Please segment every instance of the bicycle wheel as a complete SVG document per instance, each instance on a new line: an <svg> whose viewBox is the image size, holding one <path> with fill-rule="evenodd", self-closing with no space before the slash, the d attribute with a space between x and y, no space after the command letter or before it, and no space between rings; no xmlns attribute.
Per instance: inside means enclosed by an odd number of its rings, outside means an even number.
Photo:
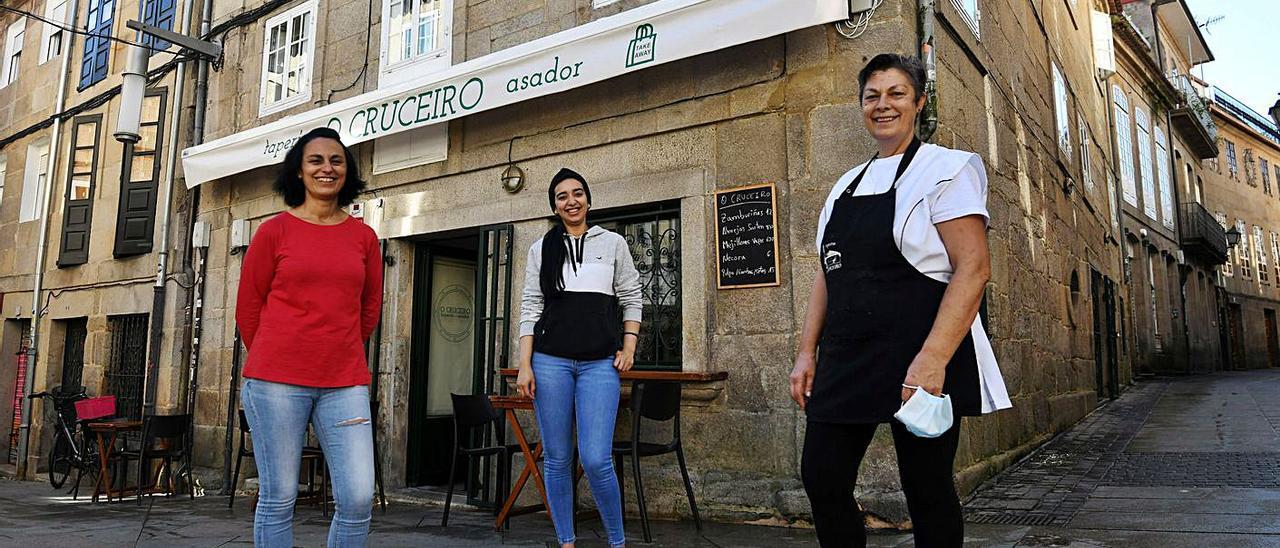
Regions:
<svg viewBox="0 0 1280 548"><path fill-rule="evenodd" d="M49 457L49 461L48 470L50 483L55 490L63 486L72 468L72 448L68 439L59 432L55 437L55 441Z"/></svg>

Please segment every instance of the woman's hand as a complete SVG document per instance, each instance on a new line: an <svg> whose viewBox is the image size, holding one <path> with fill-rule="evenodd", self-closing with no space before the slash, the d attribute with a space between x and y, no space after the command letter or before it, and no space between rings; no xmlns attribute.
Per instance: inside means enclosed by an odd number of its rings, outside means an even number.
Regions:
<svg viewBox="0 0 1280 548"><path fill-rule="evenodd" d="M903 385L917 386L929 393L941 397L946 375L946 362L925 352L917 354L909 367ZM907 401L914 393L914 389L903 387L901 394L902 401Z"/></svg>
<svg viewBox="0 0 1280 548"><path fill-rule="evenodd" d="M535 379L531 365L520 365L516 383L517 393L522 396L533 398L535 397L536 384Z"/></svg>
<svg viewBox="0 0 1280 548"><path fill-rule="evenodd" d="M623 372L628 371L634 366L634 350L625 349L615 352L614 367L618 370Z"/></svg>
<svg viewBox="0 0 1280 548"><path fill-rule="evenodd" d="M816 361L812 353L802 352L797 356L790 378L791 398L804 410L806 405L806 400L811 393L816 366Z"/></svg>

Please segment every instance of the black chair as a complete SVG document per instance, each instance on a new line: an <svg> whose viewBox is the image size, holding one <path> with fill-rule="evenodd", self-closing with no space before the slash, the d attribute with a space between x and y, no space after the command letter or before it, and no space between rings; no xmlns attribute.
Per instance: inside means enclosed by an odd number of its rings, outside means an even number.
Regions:
<svg viewBox="0 0 1280 548"><path fill-rule="evenodd" d="M645 543L652 542L651 533L639 463L639 458L675 453L697 530L702 532L702 526L686 464L682 445L680 421L681 387L679 382L633 380L630 399L631 435L629 440L614 441L613 447L620 490L625 502L624 477L624 461L629 456L633 467L638 506L641 519ZM666 443L641 442L641 418L662 422L673 421L671 441Z"/></svg>
<svg viewBox="0 0 1280 548"><path fill-rule="evenodd" d="M251 446L251 429L243 409L238 409L238 415L239 445L232 479L228 508L233 508L234 500L239 480L242 462L245 457L254 458L254 452ZM308 464L308 486L309 493L315 493L315 474L323 464L322 458L324 454L318 448L308 447L304 449L302 458L303 462ZM327 469L321 476L321 493L327 493L328 485Z"/></svg>
<svg viewBox="0 0 1280 548"><path fill-rule="evenodd" d="M186 437L190 434L191 414L179 415L148 415L143 417L143 423L138 449L121 451L120 456L122 461L126 462L137 459L138 463L138 491L137 504L141 506L143 491L148 479L147 466L149 462L158 459L162 461L164 474L167 482L166 496L172 495L176 490L172 465L174 461L179 461L185 457ZM194 499L194 482L188 481L188 490L190 497ZM155 478L158 484L159 476Z"/></svg>
<svg viewBox="0 0 1280 548"><path fill-rule="evenodd" d="M464 442L470 439L473 432L478 429L482 432L486 425L498 423L503 419L503 414L493 408L487 394L467 395L451 394L454 416L454 451L451 461L445 505L441 526L447 526L452 496L454 491L457 467L459 457L464 457L468 459L496 455L499 459L497 501L505 498L509 485L512 454L520 451L519 445L501 445L474 447L464 447ZM501 501L493 507L495 515L500 511ZM467 474L466 489L470 493L470 474Z"/></svg>

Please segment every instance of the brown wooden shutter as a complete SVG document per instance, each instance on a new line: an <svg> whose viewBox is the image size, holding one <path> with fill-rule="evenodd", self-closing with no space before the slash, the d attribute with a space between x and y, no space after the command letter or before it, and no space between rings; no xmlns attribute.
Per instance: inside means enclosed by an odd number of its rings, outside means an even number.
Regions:
<svg viewBox="0 0 1280 548"><path fill-rule="evenodd" d="M153 249L153 242L161 152L163 137L162 123L165 106L165 89L148 91L144 98L140 128L141 139L137 144L125 144L122 164L120 192L114 244L114 255L118 257L148 253Z"/></svg>
<svg viewBox="0 0 1280 548"><path fill-rule="evenodd" d="M98 139L102 118L101 114L75 118L73 123L71 155L66 188L63 215L63 227L58 264L59 268L87 263L89 253L93 198L95 191L98 160Z"/></svg>

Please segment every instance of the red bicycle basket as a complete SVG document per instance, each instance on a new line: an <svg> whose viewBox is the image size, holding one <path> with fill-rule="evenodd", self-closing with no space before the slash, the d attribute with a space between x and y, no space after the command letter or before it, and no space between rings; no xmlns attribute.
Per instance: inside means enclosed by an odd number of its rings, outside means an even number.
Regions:
<svg viewBox="0 0 1280 548"><path fill-rule="evenodd" d="M115 414L116 397L108 395L80 400L74 402L78 420L88 420L111 416Z"/></svg>

